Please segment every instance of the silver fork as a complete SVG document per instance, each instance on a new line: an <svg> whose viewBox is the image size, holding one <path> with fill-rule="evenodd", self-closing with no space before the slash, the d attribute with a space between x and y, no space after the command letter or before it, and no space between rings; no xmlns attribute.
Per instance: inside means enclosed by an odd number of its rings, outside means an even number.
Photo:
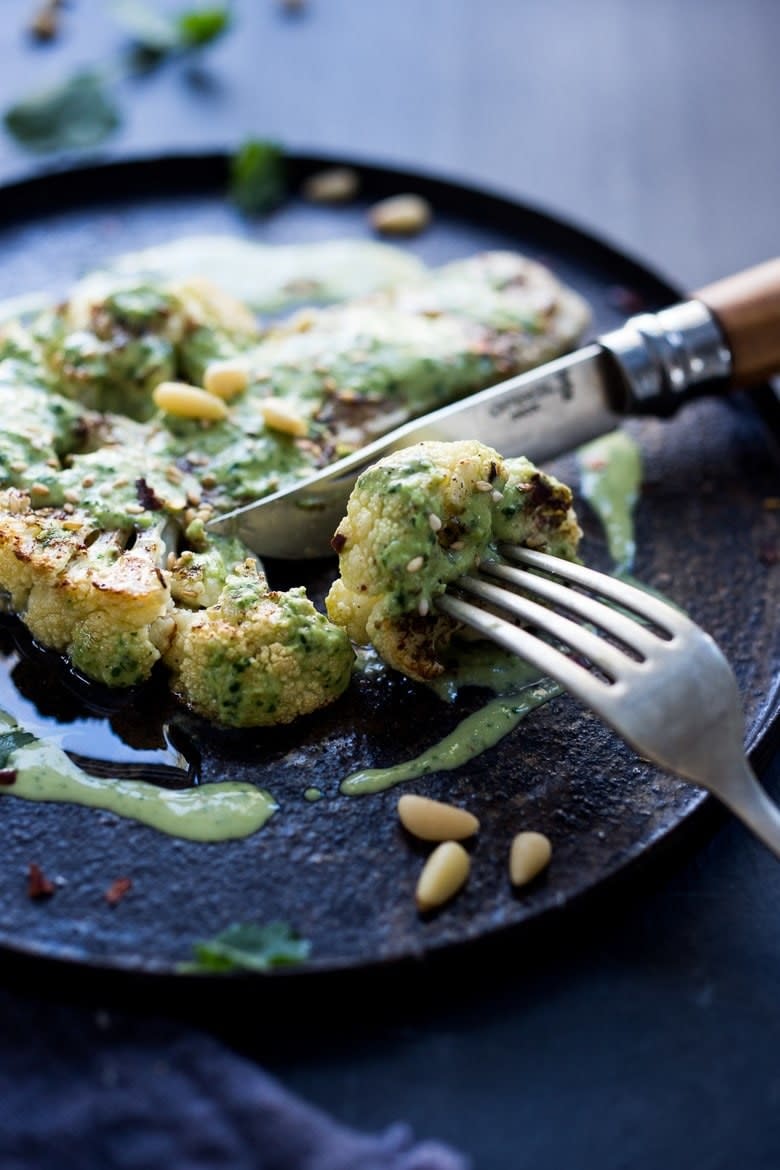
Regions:
<svg viewBox="0 0 780 1170"><path fill-rule="evenodd" d="M523 567L495 561L483 561L477 573L463 577L436 603L438 608L539 668L601 717L642 756L713 793L780 858L780 810L772 803L748 764L743 747L744 718L734 673L714 640L675 607L638 588L578 564L516 546L504 546L500 554ZM534 632L498 615L505 612L576 653L576 660ZM602 635L549 607L555 605L603 631Z"/></svg>

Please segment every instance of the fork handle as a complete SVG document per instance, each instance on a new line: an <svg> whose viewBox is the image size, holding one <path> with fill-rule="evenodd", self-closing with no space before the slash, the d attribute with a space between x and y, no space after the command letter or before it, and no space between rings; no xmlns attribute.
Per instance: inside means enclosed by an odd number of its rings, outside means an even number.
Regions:
<svg viewBox="0 0 780 1170"><path fill-rule="evenodd" d="M721 327L731 352L734 383L740 384L755 383L780 372L780 258L776 258L711 284L693 294L711 310Z"/></svg>
<svg viewBox="0 0 780 1170"><path fill-rule="evenodd" d="M744 825L780 859L780 810L761 785L744 756L735 757L730 760L722 760L718 784L708 785L726 807L730 809Z"/></svg>

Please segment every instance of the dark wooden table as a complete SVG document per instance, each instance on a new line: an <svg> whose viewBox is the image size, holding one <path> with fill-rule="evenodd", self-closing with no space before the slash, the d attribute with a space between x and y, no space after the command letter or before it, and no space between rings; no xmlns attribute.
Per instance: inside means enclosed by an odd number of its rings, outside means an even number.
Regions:
<svg viewBox="0 0 780 1170"><path fill-rule="evenodd" d="M99 157L233 146L250 133L278 139L292 148L416 167L503 191L563 215L618 244L689 288L778 253L780 190L780 4L775 0L431 0L397 0L391 5L312 0L295 13L272 0L237 0L235 29L196 65L177 63L119 88L125 123ZM465 965L428 973L399 1008L384 985L365 1003L331 986L322 997L323 1028L291 1024L269 1036L261 1018L237 1028L219 1004L185 1004L180 1011L276 1072L284 1084L357 1128L371 1130L405 1118L419 1135L439 1136L472 1156L478 1168L564 1167L774 1170L780 1162L780 867L741 827L714 811L687 840L623 889L560 924L509 944L490 946ZM112 53L121 42L106 5L77 0L62 9L62 36L50 46L32 46L22 32L30 0L5 0L0 28L0 96L5 104L31 85ZM27 175L39 163L0 137L0 180ZM780 793L780 755L764 777Z"/></svg>

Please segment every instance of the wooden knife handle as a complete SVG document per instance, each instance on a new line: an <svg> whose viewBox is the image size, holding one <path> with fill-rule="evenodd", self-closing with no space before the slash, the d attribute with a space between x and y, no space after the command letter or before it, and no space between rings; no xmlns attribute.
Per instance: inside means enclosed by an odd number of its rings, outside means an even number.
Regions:
<svg viewBox="0 0 780 1170"><path fill-rule="evenodd" d="M758 382L780 372L780 258L776 258L709 285L693 294L699 300L706 304L715 315L726 337L732 353L734 383L739 384Z"/></svg>

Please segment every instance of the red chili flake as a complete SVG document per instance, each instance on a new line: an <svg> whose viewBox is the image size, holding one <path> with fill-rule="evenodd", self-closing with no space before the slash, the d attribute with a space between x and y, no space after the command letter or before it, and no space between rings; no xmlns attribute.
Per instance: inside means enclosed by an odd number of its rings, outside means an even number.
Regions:
<svg viewBox="0 0 780 1170"><path fill-rule="evenodd" d="M106 902L112 907L117 905L124 897L128 893L132 886L132 880L128 877L118 877L107 890L104 895Z"/></svg>
<svg viewBox="0 0 780 1170"><path fill-rule="evenodd" d="M29 864L28 871L27 892L29 897L35 900L49 897L55 893L55 886L53 882L47 878L42 870L35 862Z"/></svg>
<svg viewBox="0 0 780 1170"><path fill-rule="evenodd" d="M622 312L630 314L641 312L646 308L646 302L644 298L637 290L622 285L614 285L607 290L607 299L612 306Z"/></svg>
<svg viewBox="0 0 780 1170"><path fill-rule="evenodd" d="M11 786L16 782L17 776L16 770L12 769L2 769L0 772L0 786Z"/></svg>
<svg viewBox="0 0 780 1170"><path fill-rule="evenodd" d="M340 553L347 543L347 539L345 535L337 531L330 541L331 546L336 553Z"/></svg>

